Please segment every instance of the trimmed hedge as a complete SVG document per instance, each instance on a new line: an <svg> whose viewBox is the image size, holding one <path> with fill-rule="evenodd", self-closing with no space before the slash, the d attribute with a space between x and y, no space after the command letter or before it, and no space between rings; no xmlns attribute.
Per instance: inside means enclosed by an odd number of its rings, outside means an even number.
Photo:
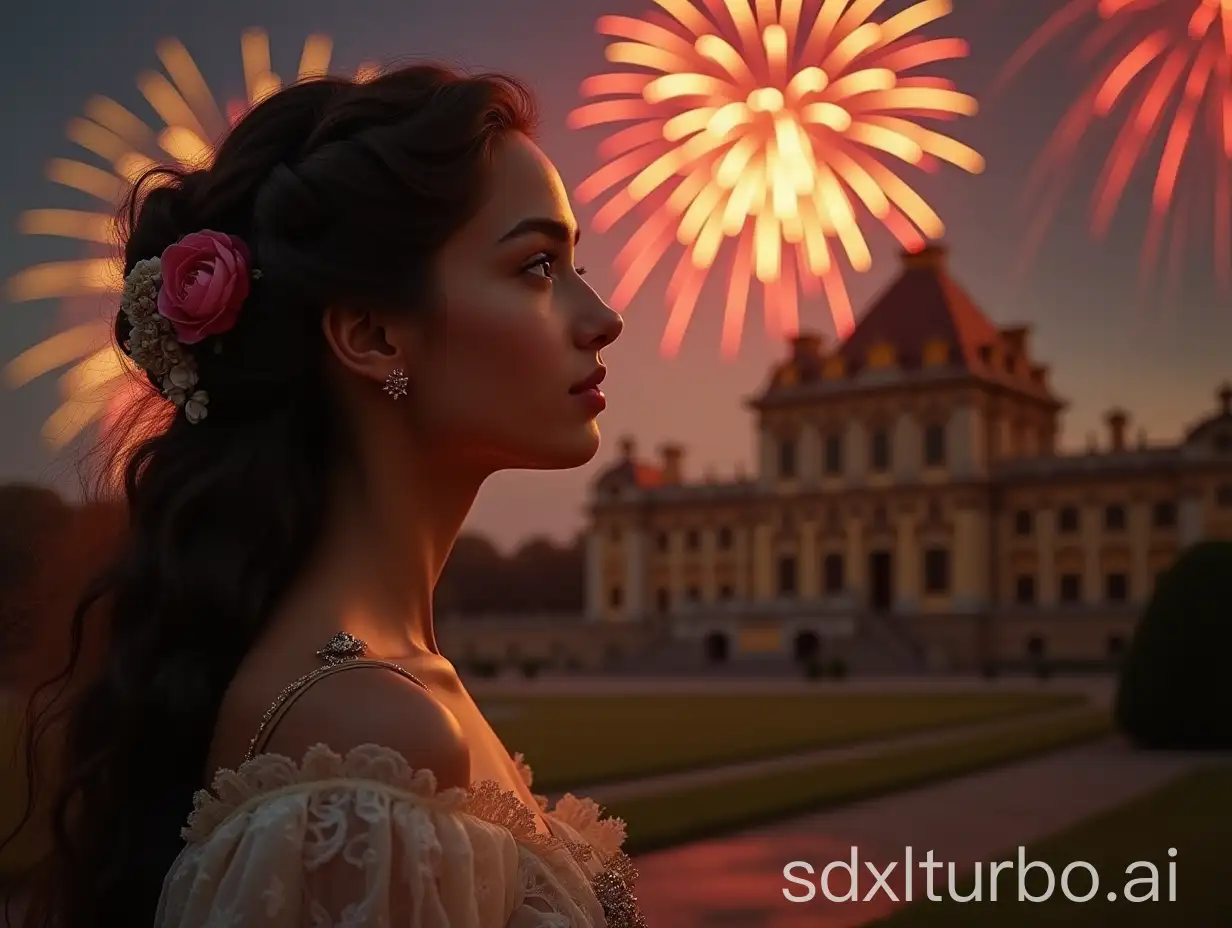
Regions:
<svg viewBox="0 0 1232 928"><path fill-rule="evenodd" d="M1232 676L1228 673L1232 654L1232 542L1204 542L1187 549L1160 578L1131 643L1122 668L1115 705L1116 726L1137 746L1150 749L1232 749Z"/></svg>

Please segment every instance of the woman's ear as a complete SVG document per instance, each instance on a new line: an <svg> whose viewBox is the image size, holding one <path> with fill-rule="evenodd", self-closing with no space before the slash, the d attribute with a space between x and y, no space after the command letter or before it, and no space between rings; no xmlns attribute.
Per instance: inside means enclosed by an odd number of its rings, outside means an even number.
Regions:
<svg viewBox="0 0 1232 928"><path fill-rule="evenodd" d="M345 369L362 378L382 384L394 369L412 372L420 350L421 336L413 324L396 317L368 311L360 311L330 306L323 315L322 324L323 335L332 354Z"/></svg>

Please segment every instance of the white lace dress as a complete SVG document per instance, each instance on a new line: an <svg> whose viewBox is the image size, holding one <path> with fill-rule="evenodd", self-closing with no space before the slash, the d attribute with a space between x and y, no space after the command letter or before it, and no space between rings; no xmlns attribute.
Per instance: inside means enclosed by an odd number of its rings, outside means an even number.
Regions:
<svg viewBox="0 0 1232 928"><path fill-rule="evenodd" d="M383 668L428 689L420 680L396 663L365 659L367 644L341 631L316 654L324 664L285 687L264 715L238 770L219 770L210 789L199 791L183 837L187 844L167 874L157 911L156 928L229 928L254 925L287 928L646 928L631 889L637 874L621 848L625 835L623 821L602 817L595 802L566 795L550 810L546 800L536 797L552 835L537 830L534 812L514 793L488 781L461 788L439 790L431 770L414 770L400 753L383 745L363 745L342 756L319 743L298 760L259 751L265 739L294 701L311 686L330 675L368 667ZM515 760L528 790L534 779L520 755Z"/></svg>
<svg viewBox="0 0 1232 928"><path fill-rule="evenodd" d="M272 754L257 755L236 770L220 770L210 791L201 791L183 835L187 843L166 878L155 924L161 928L217 928L258 925L273 928L595 928L645 928L631 889L636 874L621 848L625 826L619 819L603 818L595 802L567 795L551 809L540 800L552 837L537 832L532 811L513 793L488 782L463 789L438 790L432 772L412 769L397 751L374 745L361 746L342 756L319 744L298 761ZM528 785L533 779L519 756L519 766Z"/></svg>

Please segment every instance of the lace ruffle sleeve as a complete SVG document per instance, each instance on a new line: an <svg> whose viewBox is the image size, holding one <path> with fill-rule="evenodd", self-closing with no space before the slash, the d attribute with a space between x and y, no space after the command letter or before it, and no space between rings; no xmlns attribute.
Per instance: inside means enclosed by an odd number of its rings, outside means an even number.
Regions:
<svg viewBox="0 0 1232 928"><path fill-rule="evenodd" d="M438 790L430 771L414 771L396 751L367 744L341 756L318 744L299 763L277 755L259 755L236 771L220 771L210 791L200 792L184 835L186 845L166 878L155 924L161 928L211 928L223 925L260 924L275 928L356 928L379 925L395 928L598 928L610 924L611 901L595 890L621 878L617 870L584 866L573 842L537 834L530 809L492 785L469 789Z"/></svg>

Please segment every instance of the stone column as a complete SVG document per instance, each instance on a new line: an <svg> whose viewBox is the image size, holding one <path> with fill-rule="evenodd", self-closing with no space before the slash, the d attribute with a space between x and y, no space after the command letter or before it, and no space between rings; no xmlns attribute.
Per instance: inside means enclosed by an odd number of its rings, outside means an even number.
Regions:
<svg viewBox="0 0 1232 928"><path fill-rule="evenodd" d="M797 482L802 485L813 486L819 482L823 464L821 439L816 423L807 423L801 427L797 437Z"/></svg>
<svg viewBox="0 0 1232 928"><path fill-rule="evenodd" d="M922 590L923 552L917 536L914 516L902 515L894 520L896 532L894 562L895 585L894 596L894 611L902 613L918 612Z"/></svg>
<svg viewBox="0 0 1232 928"><path fill-rule="evenodd" d="M956 612L977 612L986 603L988 596L988 554L983 513L974 509L962 508L955 511L953 543L951 551L952 587L952 604Z"/></svg>
<svg viewBox="0 0 1232 928"><path fill-rule="evenodd" d="M1100 543L1102 531L1103 513L1102 506L1088 503L1080 507L1080 541L1083 558L1082 582L1083 586L1081 602L1085 604L1096 604L1103 601L1104 595L1100 558Z"/></svg>
<svg viewBox="0 0 1232 928"><path fill-rule="evenodd" d="M1131 547L1130 584L1130 600L1135 603L1144 603L1149 597L1154 584L1149 567L1149 547L1151 506L1150 502L1141 500L1130 503L1128 514L1128 527Z"/></svg>
<svg viewBox="0 0 1232 928"><path fill-rule="evenodd" d="M713 602L718 598L717 564L718 560L717 530L712 527L700 532L701 555L703 568L702 585L702 593L704 601Z"/></svg>
<svg viewBox="0 0 1232 928"><path fill-rule="evenodd" d="M672 604L676 604L684 601L685 587L683 562L685 557L683 532L678 529L669 529L668 534L668 549L666 554L668 570L668 587L670 591Z"/></svg>
<svg viewBox="0 0 1232 928"><path fill-rule="evenodd" d="M1202 504L1201 497L1195 493L1190 492L1182 498L1179 508L1178 517L1179 543L1182 549L1194 544L1202 539L1204 530Z"/></svg>
<svg viewBox="0 0 1232 928"><path fill-rule="evenodd" d="M855 518L847 518L844 554L845 592L861 603L866 603L868 599L867 562L868 553L863 535L863 526L860 520Z"/></svg>
<svg viewBox="0 0 1232 928"><path fill-rule="evenodd" d="M769 524L757 524L753 530L753 582L752 599L762 601L772 598L774 594L772 555L772 529Z"/></svg>
<svg viewBox="0 0 1232 928"><path fill-rule="evenodd" d="M734 543L736 551L737 565L737 592L738 598L747 601L752 599L754 595L754 560L753 527L751 522L741 521L734 530Z"/></svg>
<svg viewBox="0 0 1232 928"><path fill-rule="evenodd" d="M817 541L817 525L810 521L802 524L799 530L800 534L798 561L798 594L802 599L815 598L821 595L820 556Z"/></svg>
<svg viewBox="0 0 1232 928"><path fill-rule="evenodd" d="M1040 606L1055 607L1059 593L1056 572L1057 541L1056 536L1057 511L1054 505L1039 510L1034 516L1035 528L1038 536L1037 547L1038 568L1036 598Z"/></svg>
<svg viewBox="0 0 1232 928"><path fill-rule="evenodd" d="M757 480L762 486L771 486L778 482L779 478L778 471L779 458L778 447L779 440L777 435L768 430L762 430L759 435L758 444L758 458L759 462Z"/></svg>
<svg viewBox="0 0 1232 928"><path fill-rule="evenodd" d="M624 544L625 548L624 553L625 573L624 614L627 619L643 619L647 613L645 598L646 562L646 545L645 530L639 526L626 531Z"/></svg>
<svg viewBox="0 0 1232 928"><path fill-rule="evenodd" d="M859 485L864 483L867 475L869 462L868 431L861 422L853 420L848 423L843 435L844 467L844 478L848 485Z"/></svg>
<svg viewBox="0 0 1232 928"><path fill-rule="evenodd" d="M950 471L955 478L970 478L983 474L984 464L982 425L979 411L971 406L963 406L954 410L947 431L947 455Z"/></svg>
<svg viewBox="0 0 1232 928"><path fill-rule="evenodd" d="M596 528L592 527L586 538L586 604L585 617L587 621L599 621L603 619L607 600L609 580L604 574L604 542Z"/></svg>
<svg viewBox="0 0 1232 928"><path fill-rule="evenodd" d="M913 415L904 412L898 415L890 432L892 453L892 470L896 480L900 482L914 482L919 479L923 461L923 432L921 424Z"/></svg>

